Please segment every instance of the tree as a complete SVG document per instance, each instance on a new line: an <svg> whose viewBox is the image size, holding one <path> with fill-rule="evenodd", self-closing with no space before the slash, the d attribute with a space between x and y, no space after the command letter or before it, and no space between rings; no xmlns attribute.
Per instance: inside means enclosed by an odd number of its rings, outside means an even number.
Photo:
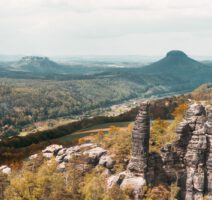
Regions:
<svg viewBox="0 0 212 200"><path fill-rule="evenodd" d="M57 171L57 164L52 159L51 162L47 162L42 165L38 170L37 172L34 172L23 169L21 172L11 177L10 181L10 185L6 190L4 194L5 194L5 200L24 200L22 199L31 200L36 200L40 199L41 200L48 199L55 200L59 199L63 199L64 195L68 195L71 196L71 194L68 189L64 186L64 180L65 180L63 175Z"/></svg>
<svg viewBox="0 0 212 200"><path fill-rule="evenodd" d="M125 191L121 190L119 186L115 185L110 189L109 189L105 195L103 200L129 200L129 197L126 193L125 195Z"/></svg>
<svg viewBox="0 0 212 200"><path fill-rule="evenodd" d="M152 146L150 146L150 150L152 151L156 151L156 152L160 151L160 150L165 144L169 142L169 139L166 137L168 136L167 129L169 125L169 124L166 120L156 119L158 120L154 120L151 127L151 133L150 138Z"/></svg>
<svg viewBox="0 0 212 200"><path fill-rule="evenodd" d="M83 195L84 199L85 200L102 200L104 197L105 188L104 183L105 185L104 179L101 175L97 175L94 171L93 173L87 174L83 182L83 186L81 187L81 191Z"/></svg>

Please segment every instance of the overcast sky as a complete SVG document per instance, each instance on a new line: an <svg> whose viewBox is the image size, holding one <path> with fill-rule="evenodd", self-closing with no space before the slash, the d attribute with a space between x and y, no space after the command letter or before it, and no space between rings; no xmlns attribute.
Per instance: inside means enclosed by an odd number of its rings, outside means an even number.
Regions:
<svg viewBox="0 0 212 200"><path fill-rule="evenodd" d="M49 56L62 55L122 55L129 54L152 55L162 55L172 49L179 49L184 51L190 55L208 56L212 56L212 0L0 0L0 54L10 54L45 55Z"/></svg>

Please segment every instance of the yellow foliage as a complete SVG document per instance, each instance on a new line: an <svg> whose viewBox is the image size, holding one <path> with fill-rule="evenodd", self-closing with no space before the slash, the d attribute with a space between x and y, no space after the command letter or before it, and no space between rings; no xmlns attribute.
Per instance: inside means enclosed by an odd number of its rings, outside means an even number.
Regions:
<svg viewBox="0 0 212 200"><path fill-rule="evenodd" d="M99 142L101 142L103 140L104 136L104 131L101 130L97 132L99 133L97 134Z"/></svg>
<svg viewBox="0 0 212 200"><path fill-rule="evenodd" d="M188 108L188 105L186 103L182 103L184 104L181 104L176 108L172 114L174 116L175 120L179 122L180 121L183 119L185 112Z"/></svg>
<svg viewBox="0 0 212 200"><path fill-rule="evenodd" d="M103 200L130 200L129 196L124 192L126 191L121 190L119 186L115 185L110 189L109 189L105 195Z"/></svg>
<svg viewBox="0 0 212 200"><path fill-rule="evenodd" d="M63 199L64 195L70 199L74 199L72 194L71 186L70 182L66 184L65 183L65 179L64 174L61 174L57 169L57 165L55 161L51 160L51 162L45 162L42 166L38 168L37 172L27 171L29 170L24 169L19 173L11 177L10 181L10 185L8 187L5 191L4 196L5 196L5 200L21 200L25 199L29 200L48 199L55 200L59 199Z"/></svg>
<svg viewBox="0 0 212 200"><path fill-rule="evenodd" d="M158 152L166 143L170 142L169 133L167 131L168 125L169 127L169 122L165 121L167 120L156 119L152 124L151 129L151 133L150 137L151 141L150 151L154 151Z"/></svg>
<svg viewBox="0 0 212 200"><path fill-rule="evenodd" d="M105 181L103 176L98 172L94 170L92 173L87 173L85 177L83 183L81 187L81 192L84 198L84 200L102 200L104 198L105 188Z"/></svg>
<svg viewBox="0 0 212 200"><path fill-rule="evenodd" d="M170 196L170 192L168 188L166 186L162 185L157 185L159 186L156 186L152 188L148 188L144 196L144 200L169 200Z"/></svg>
<svg viewBox="0 0 212 200"><path fill-rule="evenodd" d="M153 152L159 152L160 150L165 144L170 143L171 143L176 140L176 127L180 121L182 121L183 118L186 110L187 110L187 104L182 104L178 106L172 114L174 116L174 120L170 121L158 119L153 121L152 126L151 124L150 145L150 151Z"/></svg>
<svg viewBox="0 0 212 200"><path fill-rule="evenodd" d="M78 143L81 144L85 143L85 138L79 138Z"/></svg>

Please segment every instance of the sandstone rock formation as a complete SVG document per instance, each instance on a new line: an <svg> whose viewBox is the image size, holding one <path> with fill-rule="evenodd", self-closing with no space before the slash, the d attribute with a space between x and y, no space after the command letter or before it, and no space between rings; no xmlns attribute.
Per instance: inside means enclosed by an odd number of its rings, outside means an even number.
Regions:
<svg viewBox="0 0 212 200"><path fill-rule="evenodd" d="M149 145L150 127L149 106L148 103L142 103L140 109L139 113L136 118L135 124L132 133L132 154L130 162L127 169L135 174L143 175L144 177L147 167L149 149Z"/></svg>
<svg viewBox="0 0 212 200"><path fill-rule="evenodd" d="M172 173L171 177L175 176L172 174L175 173L178 183L180 188L179 199L194 200L200 200L204 198L212 199L212 180L211 182L212 174L212 119L212 108L210 107L207 108L199 104L195 103L190 106L186 113L185 119L179 124L176 131L178 135L178 139L175 143L168 145L162 149L161 154L163 161L163 168L166 173Z"/></svg>
<svg viewBox="0 0 212 200"><path fill-rule="evenodd" d="M43 150L42 149L42 154L46 159L50 159L55 158L55 159L58 164L58 170L62 172L65 171L66 165L67 163L72 161L74 157L78 157L82 158L85 163L85 164L89 164L94 166L99 165L103 166L104 167L110 171L114 167L115 163L115 159L114 161L111 156L106 152L108 151L96 145L97 144L89 143L85 143L85 144L73 146L71 147L65 148L61 145L54 144L47 147ZM36 155L32 155L28 158L31 159L29 160L36 159L37 155L35 154Z"/></svg>
<svg viewBox="0 0 212 200"><path fill-rule="evenodd" d="M168 184L175 182L177 183L180 189L178 196L178 200L202 200L203 198L212 199L212 106L206 107L202 105L195 103L189 106L189 108L186 113L185 118L178 126L176 130L178 137L174 143L165 145L161 150L160 154L148 152L150 123L148 111L148 104L142 103L140 111L136 119L134 128L132 132L132 156L129 164L127 170L117 175L112 175L108 180L108 187L112 187L115 183L122 188L131 186L134 190L135 194L135 199L142 199L142 187L147 183L153 185L159 181Z"/></svg>
<svg viewBox="0 0 212 200"><path fill-rule="evenodd" d="M143 187L148 184L154 185L156 183L160 182L171 185L172 183L176 183L180 189L178 196L178 200L193 200L212 199L212 106L204 107L203 105L195 103L189 106L184 119L177 127L176 132L178 137L176 141L171 144L167 144L162 148L160 153L149 153L150 120L149 115L149 107L148 103L142 103L141 108L137 117L135 123L132 133L132 155L126 170L118 174L112 174L115 162L105 149L97 146L96 144L88 143L67 148L65 148L60 145L52 145L43 150L43 156L48 159L54 157L58 163L58 168L61 172L65 171L66 163L70 161L75 156L86 156L86 163L93 166L100 165L106 168L104 173L108 175L107 187L110 188L116 184L122 189L129 188L133 189L134 199L142 199ZM34 155L30 157L33 159Z"/></svg>
<svg viewBox="0 0 212 200"><path fill-rule="evenodd" d="M7 174L7 175L11 173L11 168L6 165L2 165L1 167L0 165L0 173Z"/></svg>
<svg viewBox="0 0 212 200"><path fill-rule="evenodd" d="M134 198L135 199L140 199L142 198L142 194L143 186L147 184L145 178L147 170L148 165L149 145L150 126L149 107L149 103L145 102L141 104L141 105L139 113L136 118L135 124L132 133L132 154L131 159L128 165L127 170L116 175L111 176L108 180L108 188L111 188L114 184L119 185L121 189L130 188L133 190Z"/></svg>

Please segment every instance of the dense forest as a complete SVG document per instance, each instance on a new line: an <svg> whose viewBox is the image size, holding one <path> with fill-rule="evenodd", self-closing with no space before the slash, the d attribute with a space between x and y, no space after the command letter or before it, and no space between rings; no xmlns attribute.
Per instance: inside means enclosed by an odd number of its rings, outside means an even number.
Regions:
<svg viewBox="0 0 212 200"><path fill-rule="evenodd" d="M163 87L158 87L146 84L142 85L136 84L135 82L111 78L103 78L101 79L75 80L63 81L50 80L4 79L0 79L0 121L1 127L0 131L3 136L6 137L17 135L23 127L34 122L50 119L55 119L59 117L69 117L82 114L89 110L100 109L129 99L141 97L139 98L149 97L153 95L160 95L161 93L166 94L167 90Z"/></svg>
<svg viewBox="0 0 212 200"><path fill-rule="evenodd" d="M0 116L1 132L8 136L15 135L23 126L36 121L78 114L82 113L88 110L102 107L128 99L136 97L145 90L142 86L138 87L130 81L126 86L126 82L119 80L113 80L111 85L111 80L107 79L83 80L61 81L20 80L1 79L0 82Z"/></svg>

